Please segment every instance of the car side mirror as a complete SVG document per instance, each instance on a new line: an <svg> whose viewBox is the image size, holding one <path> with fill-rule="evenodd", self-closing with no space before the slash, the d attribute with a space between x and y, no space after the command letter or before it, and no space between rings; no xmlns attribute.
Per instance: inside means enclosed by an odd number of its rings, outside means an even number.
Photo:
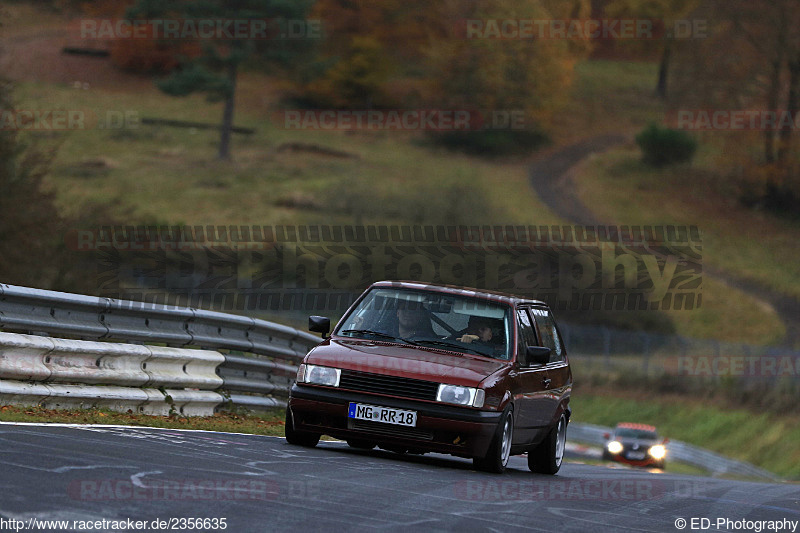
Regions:
<svg viewBox="0 0 800 533"><path fill-rule="evenodd" d="M330 330L330 320L328 317L316 316L309 316L309 321L308 330L314 332L321 333L323 337L327 337Z"/></svg>
<svg viewBox="0 0 800 533"><path fill-rule="evenodd" d="M603 439L605 440L609 440L610 438L610 433L607 432L603 434Z"/></svg>
<svg viewBox="0 0 800 533"><path fill-rule="evenodd" d="M669 443L669 439L668 438L664 438L662 444L666 444Z"/></svg>
<svg viewBox="0 0 800 533"><path fill-rule="evenodd" d="M551 350L549 347L533 346L529 346L526 350L526 357L528 365L538 364L539 365L543 365L548 363L550 358Z"/></svg>

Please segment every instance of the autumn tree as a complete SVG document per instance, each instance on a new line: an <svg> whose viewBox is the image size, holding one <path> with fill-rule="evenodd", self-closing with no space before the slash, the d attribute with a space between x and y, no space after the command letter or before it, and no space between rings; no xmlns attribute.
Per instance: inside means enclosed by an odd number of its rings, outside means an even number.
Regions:
<svg viewBox="0 0 800 533"><path fill-rule="evenodd" d="M681 59L676 65L674 80L679 88L672 104L686 108L743 110L754 109L776 116L776 125L759 126L763 136L760 161L756 161L752 172L760 174L763 185L763 199L769 205L785 205L800 199L800 178L793 150L795 125L779 118L796 117L800 107L800 0L730 0L707 3L697 10L697 15L709 20L708 38L680 44Z"/></svg>
<svg viewBox="0 0 800 533"><path fill-rule="evenodd" d="M321 107L346 108L367 108L384 105L388 102L384 96L384 85L393 70L386 57L386 50L377 38L365 34L365 36L354 36L336 59L332 60L320 76L312 78L306 85L304 91L306 99Z"/></svg>
<svg viewBox="0 0 800 533"><path fill-rule="evenodd" d="M567 98L575 63L588 55L592 43L584 34L576 37L526 35L522 33L511 38L491 32L497 24L578 19L589 17L589 0L448 0L433 3L416 0L374 0L370 2L354 2L347 0L318 0L312 16L321 18L326 31L324 49L316 75L306 80L300 92L311 105L358 108L400 105L433 109L489 111L488 122L493 112L514 112L523 115L526 129L539 139ZM469 31L466 25L482 27L476 32Z"/></svg>
<svg viewBox="0 0 800 533"><path fill-rule="evenodd" d="M167 74L178 65L178 58L191 52L186 48L192 44L185 41L170 41L151 39L138 39L114 38L111 31L107 31L95 36L95 40L107 47L112 63L125 71L146 74ZM82 2L80 6L83 15L88 18L95 18L98 22L104 20L111 21L122 20L126 18L126 13L136 0L97 0L93 2ZM83 34L82 30L76 28L74 32Z"/></svg>
<svg viewBox="0 0 800 533"><path fill-rule="evenodd" d="M743 37L754 53L752 57L766 68L766 82L762 86L767 111L778 111L784 101L783 109L792 116L796 116L798 109L798 95L800 91L800 20L800 3L796 0L776 0L769 2L747 2L735 1L722 8L730 24L729 28ZM770 128L765 130L764 149L764 158L767 163L777 162L779 166L787 165L792 141L792 133L794 128L787 124L779 130L779 143L775 148L775 138L778 132Z"/></svg>
<svg viewBox="0 0 800 533"><path fill-rule="evenodd" d="M308 73L299 91L304 99L313 105L325 107L356 108L385 107L395 105L396 95L390 95L386 87L392 78L402 78L406 81L423 75L420 68L430 41L441 36L440 26L447 11L441 5L419 0L372 0L368 2L353 2L349 0L318 0L313 9L311 17L321 19L325 32L325 41L316 62L306 69Z"/></svg>
<svg viewBox="0 0 800 533"><path fill-rule="evenodd" d="M697 8L701 0L612 0L605 8L605 16L623 19L632 18L648 20L652 22L653 33L651 39L635 39L617 42L618 44L630 47L637 47L645 53L656 53L660 56L658 75L655 92L660 98L666 98L668 79L675 38L700 38L702 35L693 35L694 30L705 35L706 27L705 23L696 27L692 22L683 20ZM676 35L676 31L689 31L688 35ZM683 22L688 22L688 26Z"/></svg>
<svg viewBox="0 0 800 533"><path fill-rule="evenodd" d="M428 48L427 67L436 84L436 99L439 106L448 109L521 110L528 124L546 125L566 101L576 62L587 56L591 43L583 36L564 38L550 36L527 38L522 33L516 38L504 38L486 31L465 35L454 21L476 21L479 27L485 22L487 30L491 21L554 20L579 19L588 16L589 3L581 1L541 1L489 0L478 2L467 0L456 0L447 3L448 9L445 20L450 21L444 37L432 42Z"/></svg>
<svg viewBox="0 0 800 533"><path fill-rule="evenodd" d="M224 102L223 118L220 128L219 159L230 158L230 138L233 122L237 74L242 64L251 57L257 56L260 62L266 64L280 63L285 64L301 51L301 47L294 47L280 36L291 22L305 20L312 0L237 0L233 1L213 0L139 0L128 12L128 18L145 20L172 19L180 22L209 21L214 24L220 23L249 21L242 35L236 33L232 38L228 30L216 31L214 38L202 39L202 52L195 57L185 58L179 68L166 78L159 81L157 86L165 93L175 96L185 96L196 92L205 93L210 102ZM264 39L261 31L255 32L255 28L262 28L262 22L267 22L269 32ZM197 39L197 34L190 31L188 39Z"/></svg>

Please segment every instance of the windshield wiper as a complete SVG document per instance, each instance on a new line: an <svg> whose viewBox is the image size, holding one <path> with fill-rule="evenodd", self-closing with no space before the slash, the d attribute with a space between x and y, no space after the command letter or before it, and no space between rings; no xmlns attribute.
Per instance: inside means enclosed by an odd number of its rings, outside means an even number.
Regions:
<svg viewBox="0 0 800 533"><path fill-rule="evenodd" d="M422 340L418 340L416 344L431 344L449 347L458 349L460 351L469 351L482 356L489 356L489 355L473 347L465 345L461 343L450 342L442 340L432 340L424 339Z"/></svg>
<svg viewBox="0 0 800 533"><path fill-rule="evenodd" d="M413 341L406 339L398 337L393 336L382 332L372 330L364 329L347 329L340 332L345 334L349 333L353 333L363 335L370 335L378 337L383 338L397 342L407 343L408 344L417 345L417 343Z"/></svg>

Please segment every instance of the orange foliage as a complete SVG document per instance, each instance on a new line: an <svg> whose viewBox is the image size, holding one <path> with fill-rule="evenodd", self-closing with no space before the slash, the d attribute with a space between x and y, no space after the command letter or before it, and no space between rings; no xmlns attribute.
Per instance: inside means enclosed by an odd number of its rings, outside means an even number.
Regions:
<svg viewBox="0 0 800 533"><path fill-rule="evenodd" d="M189 41L165 41L148 38L146 39L121 39L111 42L111 59L115 65L125 70L134 72L163 74L169 72L179 65L183 57L198 57L201 53L201 48L197 42Z"/></svg>
<svg viewBox="0 0 800 533"><path fill-rule="evenodd" d="M201 51L199 44L191 41L167 41L148 38L119 38L106 41L113 64L122 69L133 72L163 74L169 72L178 66L184 56L191 58L200 55ZM129 8L135 4L136 0L97 0L93 2L85 2L80 6L85 16L100 19L124 19ZM152 28L146 27L144 33L149 35L153 34Z"/></svg>

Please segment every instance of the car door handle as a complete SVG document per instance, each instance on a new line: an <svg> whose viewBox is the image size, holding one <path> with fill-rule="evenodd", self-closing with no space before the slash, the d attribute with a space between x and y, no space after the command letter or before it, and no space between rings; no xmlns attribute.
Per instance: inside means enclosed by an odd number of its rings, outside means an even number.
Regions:
<svg viewBox="0 0 800 533"><path fill-rule="evenodd" d="M549 388L551 381L551 379L549 378L544 378L542 381L543 384L545 388Z"/></svg>

